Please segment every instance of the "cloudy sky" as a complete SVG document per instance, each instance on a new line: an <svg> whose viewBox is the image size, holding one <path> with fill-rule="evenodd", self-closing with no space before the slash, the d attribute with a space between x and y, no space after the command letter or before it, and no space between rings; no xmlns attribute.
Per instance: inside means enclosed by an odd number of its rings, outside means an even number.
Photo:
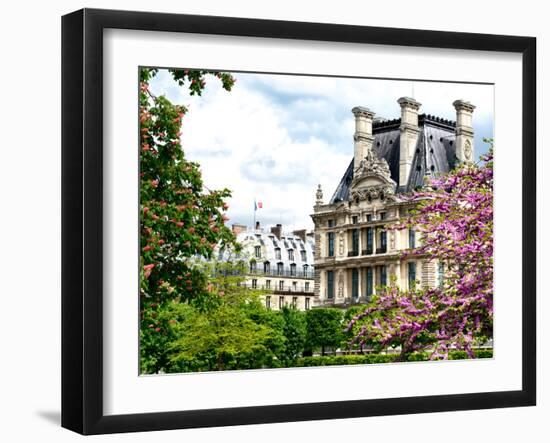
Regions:
<svg viewBox="0 0 550 443"><path fill-rule="evenodd" d="M351 109L355 106L367 106L378 116L392 119L401 116L397 98L410 95L423 104L420 112L455 120L454 99L464 99L476 105L474 116L475 144L476 156L488 149L481 139L493 136L493 86L481 85L369 79L356 79L241 73L233 74L237 81L231 92L224 91L218 79L208 76L205 93L200 97L190 97L186 88L178 87L166 71L161 70L151 84L152 91L158 95L164 94L175 103L186 105L190 109L183 122L182 144L187 158L200 163L206 186L211 189L227 187L233 192L228 213L231 223L253 225L254 200L264 203L256 216L264 228L281 222L287 230L313 227L310 216L314 202L317 184L321 184L326 202L330 198L353 155L354 118Z"/></svg>

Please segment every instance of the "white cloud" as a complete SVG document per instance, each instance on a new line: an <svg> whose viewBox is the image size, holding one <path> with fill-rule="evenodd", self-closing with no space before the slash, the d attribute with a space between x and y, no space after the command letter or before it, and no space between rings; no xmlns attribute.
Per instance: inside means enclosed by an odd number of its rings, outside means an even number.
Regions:
<svg viewBox="0 0 550 443"><path fill-rule="evenodd" d="M311 214L317 184L322 183L326 201L331 196L353 155L353 117L350 111L356 105L367 106L378 115L388 118L399 117L399 106L396 101L399 97L412 95L413 86L412 82L396 81L254 74L236 74L237 82L231 93L223 90L218 79L208 77L206 90L201 97L190 97L185 88L175 87L169 75L161 71L151 86L156 94L165 93L171 100L189 106L189 113L184 117L182 143L187 157L200 163L206 185L212 189L227 187L232 190L229 215L234 223L252 224L254 199L262 201L264 208L257 211L257 219L266 224L281 222L290 229L303 227L312 228ZM452 102L459 97L476 104L475 124L484 130L492 130L493 112L493 87L484 85L414 82L414 97L424 104L420 111L451 119L455 117Z"/></svg>

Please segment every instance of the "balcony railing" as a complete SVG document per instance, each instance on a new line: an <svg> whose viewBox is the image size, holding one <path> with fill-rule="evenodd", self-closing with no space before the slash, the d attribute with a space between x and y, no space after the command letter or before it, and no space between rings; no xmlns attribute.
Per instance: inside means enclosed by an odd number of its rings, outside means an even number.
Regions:
<svg viewBox="0 0 550 443"><path fill-rule="evenodd" d="M354 257L359 255L359 251L349 251L348 253L348 257Z"/></svg>
<svg viewBox="0 0 550 443"><path fill-rule="evenodd" d="M384 246L376 249L376 253L379 254L386 253L387 251L387 246Z"/></svg>
<svg viewBox="0 0 550 443"><path fill-rule="evenodd" d="M371 255L373 252L372 246L371 248L368 248L364 250L362 250L362 255Z"/></svg>
<svg viewBox="0 0 550 443"><path fill-rule="evenodd" d="M252 283L241 283L239 286L257 290L263 290L271 292L275 294L312 294L314 291L313 285L305 286L307 285L286 285L282 286L278 285L270 285L269 287L265 285L261 285L257 284L255 287Z"/></svg>
<svg viewBox="0 0 550 443"><path fill-rule="evenodd" d="M303 278L314 279L314 271L309 271L285 269L272 269L268 270L260 269L251 269L247 275L255 275L277 277L288 277Z"/></svg>

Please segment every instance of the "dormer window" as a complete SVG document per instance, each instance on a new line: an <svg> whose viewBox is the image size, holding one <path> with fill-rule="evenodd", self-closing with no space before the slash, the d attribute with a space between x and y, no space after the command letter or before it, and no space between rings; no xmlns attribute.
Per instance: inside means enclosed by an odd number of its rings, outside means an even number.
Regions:
<svg viewBox="0 0 550 443"><path fill-rule="evenodd" d="M296 274L296 264L291 264L290 267L290 274L291 276L295 276Z"/></svg>

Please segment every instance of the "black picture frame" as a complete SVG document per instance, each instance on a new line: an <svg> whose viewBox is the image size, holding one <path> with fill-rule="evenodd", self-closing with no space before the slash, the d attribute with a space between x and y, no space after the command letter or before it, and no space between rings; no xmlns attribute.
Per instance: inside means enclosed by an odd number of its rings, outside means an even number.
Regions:
<svg viewBox="0 0 550 443"><path fill-rule="evenodd" d="M62 426L82 434L94 434L328 419L525 406L536 404L536 113L536 38L527 37L446 32L237 18L89 9L83 9L64 16L62 20ZM102 137L103 31L108 28L306 40L508 52L522 54L522 182L523 186L522 215L522 390L511 391L297 404L288 404L106 416L103 412L103 344L102 340L103 310L102 288L103 244L103 158Z"/></svg>

